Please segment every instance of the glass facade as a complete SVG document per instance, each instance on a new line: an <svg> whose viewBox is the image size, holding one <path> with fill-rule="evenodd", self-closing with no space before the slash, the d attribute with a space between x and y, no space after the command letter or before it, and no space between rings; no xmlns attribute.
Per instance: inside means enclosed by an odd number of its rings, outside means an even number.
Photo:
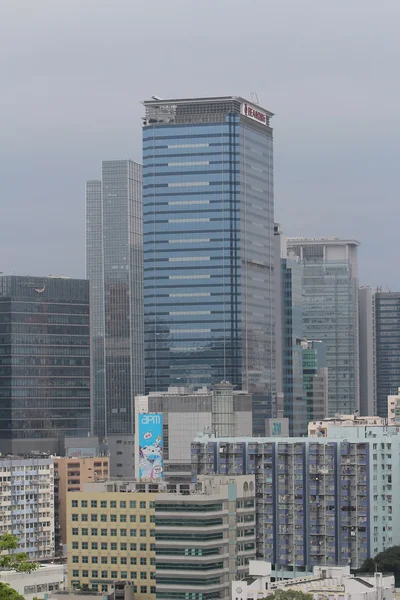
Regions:
<svg viewBox="0 0 400 600"><path fill-rule="evenodd" d="M5 276L0 278L0 438L3 444L2 451L11 450L13 440L35 439L40 440L52 438L60 440L67 436L87 436L90 431L90 386L89 287L87 281L63 278L44 278L17 276Z"/></svg>
<svg viewBox="0 0 400 600"><path fill-rule="evenodd" d="M377 414L382 417L388 417L388 395L395 394L400 386L400 293L388 292L377 292L375 295L375 331L376 339L375 343L376 363Z"/></svg>
<svg viewBox="0 0 400 600"><path fill-rule="evenodd" d="M90 281L92 312L91 330L92 340L92 370L94 419L93 426L95 435L128 434L133 433L134 423L133 398L144 391L143 320L143 259L142 216L142 171L141 166L129 160L103 161L102 166L102 181L88 181L86 191L87 219L87 276Z"/></svg>
<svg viewBox="0 0 400 600"><path fill-rule="evenodd" d="M196 388L225 380L240 389L247 389L267 401L274 392L274 349L272 307L273 247L273 192L272 131L267 122L260 124L241 114L241 98L216 98L191 101L145 102L146 118L143 130L144 281L146 391L162 391L173 385L189 385Z"/></svg>
<svg viewBox="0 0 400 600"><path fill-rule="evenodd" d="M320 341L305 341L302 345L303 377L303 385L306 397L307 411L307 423L311 421L324 419L327 415L327 397L328 381L327 383L328 372L326 367L325 348L324 343Z"/></svg>
<svg viewBox="0 0 400 600"><path fill-rule="evenodd" d="M307 434L307 419L305 394L303 386L302 344L303 336L302 307L302 268L298 261L289 258L281 259L282 307L282 381L282 386L284 397L284 417L289 418L289 427L290 435L300 436Z"/></svg>
<svg viewBox="0 0 400 600"><path fill-rule="evenodd" d="M358 241L344 241L332 238L314 240L310 238L288 238L288 248L301 258L303 269L302 285L303 289L303 314L304 334L307 339L320 340L325 343L329 382L328 395L328 417L337 414L350 414L359 408L359 357L358 334L358 294L357 251Z"/></svg>

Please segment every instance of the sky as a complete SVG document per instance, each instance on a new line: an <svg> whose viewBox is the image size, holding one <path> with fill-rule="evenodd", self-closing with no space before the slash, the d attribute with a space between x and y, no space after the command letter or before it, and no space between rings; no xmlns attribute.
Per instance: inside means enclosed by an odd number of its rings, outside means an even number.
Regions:
<svg viewBox="0 0 400 600"><path fill-rule="evenodd" d="M400 37L400 0L203 0L14 0L2 3L0 23L0 258L0 272L35 275L62 274L77 278L85 276L85 180L100 177L101 160L130 158L141 163L141 101L154 95L165 97L240 95L249 99L255 91L261 105L276 114L270 122L274 129L275 218L288 236L334 236L359 240L359 283L400 290L400 273L393 267L399 255L397 239L400 220L398 173L400 136Z"/></svg>

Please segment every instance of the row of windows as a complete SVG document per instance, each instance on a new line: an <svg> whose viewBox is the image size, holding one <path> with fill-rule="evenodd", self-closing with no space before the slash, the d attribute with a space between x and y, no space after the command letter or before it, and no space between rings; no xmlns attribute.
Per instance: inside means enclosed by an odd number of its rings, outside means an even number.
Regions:
<svg viewBox="0 0 400 600"><path fill-rule="evenodd" d="M107 528L100 528L100 535L106 537L109 535L115 538L118 534L121 537L125 537L128 535L128 530L124 528L119 529L119 533L116 529L112 528L108 530ZM89 528L81 528L79 533L79 528L72 528L72 535L75 536L81 535L84 536L89 536ZM140 529L140 537L146 537L149 535L153 537L155 536L154 530ZM99 535L99 530L96 528L91 528L90 533L91 536L95 536ZM137 536L137 529L129 529L129 534L132 538Z"/></svg>
<svg viewBox="0 0 400 600"><path fill-rule="evenodd" d="M110 556L112 557L104 556L99 557L92 555L91 558L91 564L97 564L99 563L104 564L108 564L108 562L111 564L118 564L128 565L128 558L125 556ZM155 565L155 558L153 557L149 558L141 556L138 563L142 566L151 565ZM72 560L73 563L81 563L85 564L89 563L89 558L86 554L85 556L73 555ZM138 564L137 557L130 556L129 564L134 565Z"/></svg>
<svg viewBox="0 0 400 600"><path fill-rule="evenodd" d="M98 522L96 521L107 522L108 520L111 522L117 522L117 520L124 523L128 521L128 516L125 514L120 514L118 520L118 515L114 514L109 515L104 513L99 515L97 514L90 514L90 522ZM72 516L72 521L89 521L89 515L86 513L81 514L73 513ZM155 521L155 516L150 514L148 520L146 515L139 515L139 522L142 523L150 522L151 523ZM136 514L129 514L129 522L136 522Z"/></svg>
<svg viewBox="0 0 400 600"><path fill-rule="evenodd" d="M135 570L130 572L128 577L128 571L120 571L120 574L118 576L118 571L99 570L92 570L90 573L91 578L114 579L121 579L125 580L129 578L132 579L138 579L138 574ZM84 569L81 571L78 569L72 569L72 577L76 578L79 577L87 578L89 577L89 570ZM155 573L151 573L149 578L147 572L140 572L140 579L155 579ZM147 592L147 586L146 589Z"/></svg>
<svg viewBox="0 0 400 600"><path fill-rule="evenodd" d="M129 543L123 542L118 543L114 542L109 543L107 542L100 542L92 541L90 544L90 549L92 550L119 551L128 551L128 546L130 551L137 551L138 547L138 544L134 542ZM80 542L76 541L72 541L72 550L79 550L79 546L83 550L89 550L89 542L85 541ZM143 542L142 541L139 545L140 552L145 552L148 550L155 553L155 543L148 544ZM130 564L136 564L135 562Z"/></svg>
<svg viewBox="0 0 400 600"><path fill-rule="evenodd" d="M97 508L99 504L100 508L107 508L108 506L111 508L117 508L117 501L112 501L102 500L98 502L97 500L90 500L90 508ZM141 501L138 503L140 509L153 508L154 506L154 501ZM129 508L137 508L137 502L134 500L129 500ZM127 508L128 501L119 501L119 508ZM80 504L82 508L88 508L88 500L81 500ZM72 500L72 507L78 507L78 500Z"/></svg>

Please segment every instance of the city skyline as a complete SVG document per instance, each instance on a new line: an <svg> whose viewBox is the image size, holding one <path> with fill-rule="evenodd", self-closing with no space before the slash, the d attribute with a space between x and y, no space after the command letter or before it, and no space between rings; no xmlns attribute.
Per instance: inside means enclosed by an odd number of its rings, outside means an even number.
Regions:
<svg viewBox="0 0 400 600"><path fill-rule="evenodd" d="M288 235L353 237L361 241L360 284L387 285L395 290L399 287L392 273L387 239L395 239L399 209L392 199L396 189L396 152L398 135L396 64L398 42L396 28L400 7L394 0L385 3L384 11L371 2L354 1L350 7L342 0L328 6L308 0L301 5L289 1L290 11L280 4L267 8L260 3L256 11L259 19L246 22L234 11L222 35L217 23L226 19L224 4L205 1L195 15L181 2L159 3L149 31L139 25L148 17L144 7L122 1L119 12L90 2L53 5L45 1L35 10L21 13L12 3L5 7L3 35L5 70L11 73L5 90L2 162L2 191L9 206L4 215L1 270L8 273L43 275L58 273L79 277L84 275L83 180L97 176L98 163L104 158L130 158L140 163L140 100L155 92L165 97L233 93L249 97L254 89L261 103L275 111L274 128L278 134L275 147L276 217ZM189 52L183 52L180 26L170 18L174 7L186 18L185 33L191 41ZM145 61L130 61L131 56L140 56L143 47L149 48ZM166 52L170 69L162 69L159 56ZM268 61L268 77L263 77L265 56L274 57ZM218 54L219 69L209 68ZM200 30L208 31L206 46ZM167 36L163 23L169 23ZM336 32L341 31L340 44Z"/></svg>

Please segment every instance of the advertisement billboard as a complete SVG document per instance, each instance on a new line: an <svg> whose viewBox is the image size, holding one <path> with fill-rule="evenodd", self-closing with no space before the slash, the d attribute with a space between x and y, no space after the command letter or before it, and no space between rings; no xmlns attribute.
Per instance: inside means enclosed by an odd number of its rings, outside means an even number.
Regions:
<svg viewBox="0 0 400 600"><path fill-rule="evenodd" d="M163 448L162 425L162 413L139 413L138 418L138 427L139 461L139 478L156 479L163 478Z"/></svg>

